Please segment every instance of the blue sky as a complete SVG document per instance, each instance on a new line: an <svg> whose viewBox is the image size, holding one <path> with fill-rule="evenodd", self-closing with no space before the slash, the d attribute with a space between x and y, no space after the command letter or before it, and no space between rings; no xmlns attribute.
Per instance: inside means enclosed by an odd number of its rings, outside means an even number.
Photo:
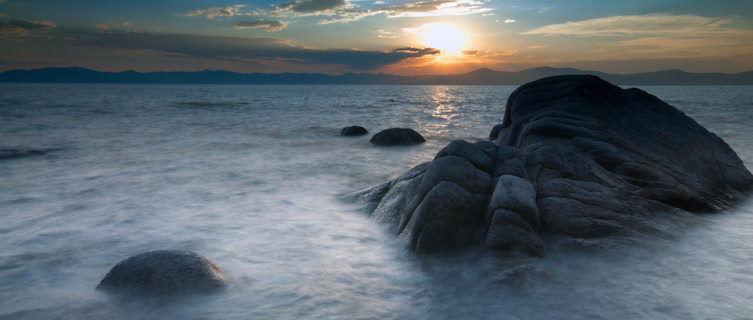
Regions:
<svg viewBox="0 0 753 320"><path fill-rule="evenodd" d="M399 74L461 73L483 67L511 71L540 66L568 67L619 73L680 69L693 72L739 72L753 69L753 1L718 0L714 1L599 1L587 0L553 1L435 0L299 0L277 1L68 1L0 0L0 70L24 68L78 66L107 71L158 71L221 69L242 72L319 72L333 74L348 72L381 72Z"/></svg>

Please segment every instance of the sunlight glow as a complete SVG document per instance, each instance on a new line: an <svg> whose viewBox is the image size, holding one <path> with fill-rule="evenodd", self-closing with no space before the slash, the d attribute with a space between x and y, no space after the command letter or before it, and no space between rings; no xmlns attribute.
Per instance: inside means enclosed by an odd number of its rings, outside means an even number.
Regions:
<svg viewBox="0 0 753 320"><path fill-rule="evenodd" d="M414 29L410 29L409 32L414 33L420 36L422 42L425 46L441 50L443 54L460 54L466 45L467 37L464 31L454 26L442 22L426 24Z"/></svg>

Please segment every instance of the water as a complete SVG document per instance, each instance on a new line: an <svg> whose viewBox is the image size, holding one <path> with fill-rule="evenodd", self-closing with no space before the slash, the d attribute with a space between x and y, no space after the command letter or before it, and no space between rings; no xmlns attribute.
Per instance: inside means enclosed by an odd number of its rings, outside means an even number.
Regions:
<svg viewBox="0 0 753 320"><path fill-rule="evenodd" d="M753 311L753 200L718 215L702 216L679 236L647 238L638 245L615 245L593 252L549 250L543 259L506 261L470 254L418 256L406 251L401 242L363 214L359 206L338 201L339 196L386 181L431 158L442 147L454 139L481 140L502 118L506 99L514 86L247 86L6 84L0 85L0 148L42 149L48 155L0 160L0 319L396 319L616 319L751 319ZM115 262L135 254L156 249L179 249L199 252L221 265L231 277L230 287L218 293L149 299L114 297L93 289ZM749 167L753 169L753 87L644 87L727 140ZM340 128L356 124L375 132L390 127L411 127L422 133L429 142L415 147L376 148L365 138L339 138Z"/></svg>

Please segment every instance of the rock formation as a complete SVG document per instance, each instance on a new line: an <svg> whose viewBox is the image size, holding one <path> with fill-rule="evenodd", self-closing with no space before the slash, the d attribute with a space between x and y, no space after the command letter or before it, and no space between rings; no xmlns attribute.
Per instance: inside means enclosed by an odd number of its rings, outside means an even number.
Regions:
<svg viewBox="0 0 753 320"><path fill-rule="evenodd" d="M413 130L408 128L391 128L379 132L373 136L370 140L371 143L382 146L409 145L419 144L425 142L425 139L420 134Z"/></svg>
<svg viewBox="0 0 753 320"><path fill-rule="evenodd" d="M502 124L493 131L494 142L482 141L475 143L454 141L439 152L433 161L417 166L399 178L355 195L369 203L368 208L373 218L387 224L416 251L429 252L468 246L481 246L489 249L533 255L542 255L545 245L542 236L563 237L578 240L616 235L633 235L667 231L667 220L696 213L719 211L737 202L753 187L753 177L730 147L726 143L675 108L639 89L621 89L594 76L575 75L545 78L521 86L509 97Z"/></svg>
<svg viewBox="0 0 753 320"><path fill-rule="evenodd" d="M197 253L172 250L161 250L143 253L126 259L115 265L100 282L97 289L120 290L125 289L160 294L191 292L206 292L215 290L225 286L226 278L221 268L213 262Z"/></svg>

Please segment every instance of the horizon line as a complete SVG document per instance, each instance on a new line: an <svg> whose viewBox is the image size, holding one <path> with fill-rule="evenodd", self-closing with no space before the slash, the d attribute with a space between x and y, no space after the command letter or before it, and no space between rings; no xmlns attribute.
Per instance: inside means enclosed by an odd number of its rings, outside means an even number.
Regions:
<svg viewBox="0 0 753 320"><path fill-rule="evenodd" d="M246 75L260 74L271 75L296 74L315 75L323 75L336 77L350 74L361 75L384 75L400 77L412 77L451 76L464 75L484 70L503 73L516 73L540 69L546 69L557 70L568 69L580 72L597 73L622 76L666 72L670 71L698 75L709 75L713 74L722 75L736 75L746 73L753 72L753 69L734 73L718 72L691 72L676 68L630 73L617 73L594 70L587 70L570 67L553 67L548 65L526 68L514 71L508 71L498 70L487 67L480 67L467 72L455 73L433 74L419 74L407 75L379 72L346 72L339 74L335 74L311 72L279 72L275 73L263 72L241 72L224 69L206 69L193 71L183 70L135 71L137 70L129 69L118 71L105 71L79 66L72 65L64 67L44 67L29 69L19 68L0 71L0 74L15 71L33 71L49 69L80 69L102 73L119 73L132 72L141 74L158 73L174 73L183 72L188 73L211 72L227 72Z"/></svg>

